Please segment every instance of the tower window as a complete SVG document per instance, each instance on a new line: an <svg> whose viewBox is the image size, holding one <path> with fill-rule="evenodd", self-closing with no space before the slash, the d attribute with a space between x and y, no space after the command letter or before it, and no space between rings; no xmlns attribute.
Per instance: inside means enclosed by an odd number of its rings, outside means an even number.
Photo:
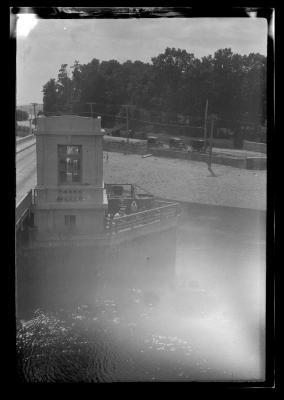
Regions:
<svg viewBox="0 0 284 400"><path fill-rule="evenodd" d="M64 216L65 226L67 227L74 228L76 225L76 216L74 215L66 215Z"/></svg>
<svg viewBox="0 0 284 400"><path fill-rule="evenodd" d="M59 184L65 184L80 183L82 178L82 173L81 162L82 154L81 145L72 146L66 145L58 145L58 162Z"/></svg>

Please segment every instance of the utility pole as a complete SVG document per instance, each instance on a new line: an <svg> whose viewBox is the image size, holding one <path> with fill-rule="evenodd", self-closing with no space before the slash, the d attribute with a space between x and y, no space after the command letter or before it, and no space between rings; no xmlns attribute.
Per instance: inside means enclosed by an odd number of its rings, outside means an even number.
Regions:
<svg viewBox="0 0 284 400"><path fill-rule="evenodd" d="M97 103L92 102L88 102L90 103L86 103L90 105L91 112L91 116L93 119L93 105Z"/></svg>
<svg viewBox="0 0 284 400"><path fill-rule="evenodd" d="M35 128L36 130L37 124L36 109L36 107L37 103L30 103L33 105L34 113Z"/></svg>
<svg viewBox="0 0 284 400"><path fill-rule="evenodd" d="M30 134L32 134L32 118L29 118L29 124Z"/></svg>
<svg viewBox="0 0 284 400"><path fill-rule="evenodd" d="M215 114L214 116L213 114L210 119L211 119L211 124L210 141L210 146L208 162L208 169L211 170L212 154L212 147L213 137L214 125L216 118Z"/></svg>
<svg viewBox="0 0 284 400"><path fill-rule="evenodd" d="M206 147L207 131L207 121L208 105L208 98L206 101L205 111L204 126L204 147Z"/></svg>
<svg viewBox="0 0 284 400"><path fill-rule="evenodd" d="M127 121L126 119L127 127L127 143L129 143L129 129L128 114L128 105L124 105L126 106L126 115Z"/></svg>

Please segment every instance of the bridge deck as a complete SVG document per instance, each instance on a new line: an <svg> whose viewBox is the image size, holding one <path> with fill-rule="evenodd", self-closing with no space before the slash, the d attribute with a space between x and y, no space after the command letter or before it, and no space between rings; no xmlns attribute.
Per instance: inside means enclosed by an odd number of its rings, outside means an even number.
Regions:
<svg viewBox="0 0 284 400"><path fill-rule="evenodd" d="M21 199L23 199L30 190L35 187L36 183L36 161L35 142L35 138L22 138L17 142L16 149L16 204L18 204Z"/></svg>

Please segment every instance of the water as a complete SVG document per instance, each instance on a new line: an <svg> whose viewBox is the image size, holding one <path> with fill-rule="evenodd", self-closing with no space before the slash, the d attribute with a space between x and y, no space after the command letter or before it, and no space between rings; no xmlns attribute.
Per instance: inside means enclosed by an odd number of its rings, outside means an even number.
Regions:
<svg viewBox="0 0 284 400"><path fill-rule="evenodd" d="M265 244L261 229L249 230L246 222L244 228L237 217L233 229L228 229L223 216L199 219L196 214L184 219L177 232L173 230L134 241L105 252L101 250L59 251L20 256L17 270L17 316L20 323L17 337L19 367L24 381L35 382L197 381L262 380L264 371L264 276Z"/></svg>

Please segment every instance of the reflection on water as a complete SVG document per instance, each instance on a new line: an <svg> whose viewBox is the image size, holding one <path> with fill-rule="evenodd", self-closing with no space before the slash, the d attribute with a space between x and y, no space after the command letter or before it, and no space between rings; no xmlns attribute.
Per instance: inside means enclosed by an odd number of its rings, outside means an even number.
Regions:
<svg viewBox="0 0 284 400"><path fill-rule="evenodd" d="M177 233L173 231L134 241L105 252L99 250L61 251L45 254L21 256L18 263L17 311L19 322L17 337L19 367L24 381L37 382L100 382L123 381L204 381L259 380L263 378L264 247L256 241L252 244L240 244L243 240L243 234L234 236L234 242L224 233L202 232L202 239L191 232L192 227L185 224Z"/></svg>

